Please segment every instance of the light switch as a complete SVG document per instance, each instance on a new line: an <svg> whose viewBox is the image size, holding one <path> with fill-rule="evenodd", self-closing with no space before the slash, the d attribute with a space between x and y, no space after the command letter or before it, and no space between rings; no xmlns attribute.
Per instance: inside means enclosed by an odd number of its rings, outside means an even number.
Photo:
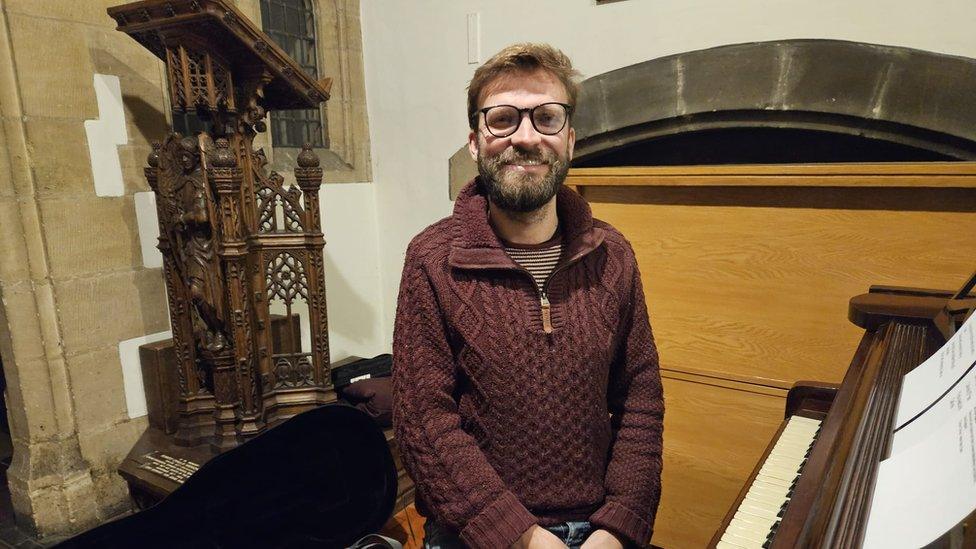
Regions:
<svg viewBox="0 0 976 549"><path fill-rule="evenodd" d="M475 64L481 62L480 45L480 13L469 13L467 16L467 31L468 45L467 49L468 55L468 64Z"/></svg>

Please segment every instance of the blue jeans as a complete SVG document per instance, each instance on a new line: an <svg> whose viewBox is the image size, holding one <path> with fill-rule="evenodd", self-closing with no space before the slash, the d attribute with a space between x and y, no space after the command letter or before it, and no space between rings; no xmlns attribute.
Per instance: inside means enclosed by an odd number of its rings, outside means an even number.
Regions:
<svg viewBox="0 0 976 549"><path fill-rule="evenodd" d="M466 546L460 539L458 533L432 520L427 520L424 525L425 535L423 549L462 549ZM592 527L590 523L585 521L573 521L546 527L545 528L557 536L571 549L578 549L591 533Z"/></svg>

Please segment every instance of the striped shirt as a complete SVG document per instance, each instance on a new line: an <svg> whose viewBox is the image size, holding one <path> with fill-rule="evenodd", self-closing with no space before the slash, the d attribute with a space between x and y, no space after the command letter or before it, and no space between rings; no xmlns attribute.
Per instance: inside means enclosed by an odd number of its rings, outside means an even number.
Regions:
<svg viewBox="0 0 976 549"><path fill-rule="evenodd" d="M553 271L558 263L562 252L562 244L560 235L558 231L553 238L546 242L534 245L516 245L505 242L503 248L516 264L525 269L531 274L540 293L543 293L544 284L546 280Z"/></svg>

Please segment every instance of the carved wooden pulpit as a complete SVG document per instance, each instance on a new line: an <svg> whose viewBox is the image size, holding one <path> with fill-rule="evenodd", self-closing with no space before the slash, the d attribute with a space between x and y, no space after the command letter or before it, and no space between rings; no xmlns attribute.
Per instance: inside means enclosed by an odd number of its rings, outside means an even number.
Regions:
<svg viewBox="0 0 976 549"><path fill-rule="evenodd" d="M323 266L323 246L318 199L323 169L307 144L298 157L293 185L275 172L267 173L264 151L253 149L253 137L266 129L263 120L270 110L316 108L328 98L330 81L316 82L227 0L150 0L109 8L108 13L124 31L165 62L171 107L175 113L192 113L207 123L208 131L192 136L170 135L154 145L145 173L156 199L165 276L175 349L179 392L176 442L187 446L209 441L216 450L231 447L276 423L308 409L336 400L331 381ZM287 322L287 337L272 337L272 310L302 322ZM306 325L306 349L295 324Z"/></svg>

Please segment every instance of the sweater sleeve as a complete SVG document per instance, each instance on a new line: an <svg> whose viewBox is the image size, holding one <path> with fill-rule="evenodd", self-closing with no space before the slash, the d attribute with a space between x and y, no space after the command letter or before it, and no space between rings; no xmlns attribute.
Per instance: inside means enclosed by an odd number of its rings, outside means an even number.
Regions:
<svg viewBox="0 0 976 549"><path fill-rule="evenodd" d="M393 354L394 418L396 438L406 468L415 482L419 494L439 521L459 531L462 539L468 546L476 549L509 547L537 520L508 488L489 462L472 437L462 429L456 403L452 396L456 382L455 366L442 315L428 275L422 265L412 259L409 249L402 277L394 330Z"/></svg>
<svg viewBox="0 0 976 549"><path fill-rule="evenodd" d="M662 462L662 443L664 406L657 351L649 321L639 272L634 261L630 291L616 358L611 368L608 390L608 401L612 419L613 440L605 479L606 497L604 505L591 515L590 520L597 527L606 529L639 546L644 546L649 542L660 497Z"/></svg>

